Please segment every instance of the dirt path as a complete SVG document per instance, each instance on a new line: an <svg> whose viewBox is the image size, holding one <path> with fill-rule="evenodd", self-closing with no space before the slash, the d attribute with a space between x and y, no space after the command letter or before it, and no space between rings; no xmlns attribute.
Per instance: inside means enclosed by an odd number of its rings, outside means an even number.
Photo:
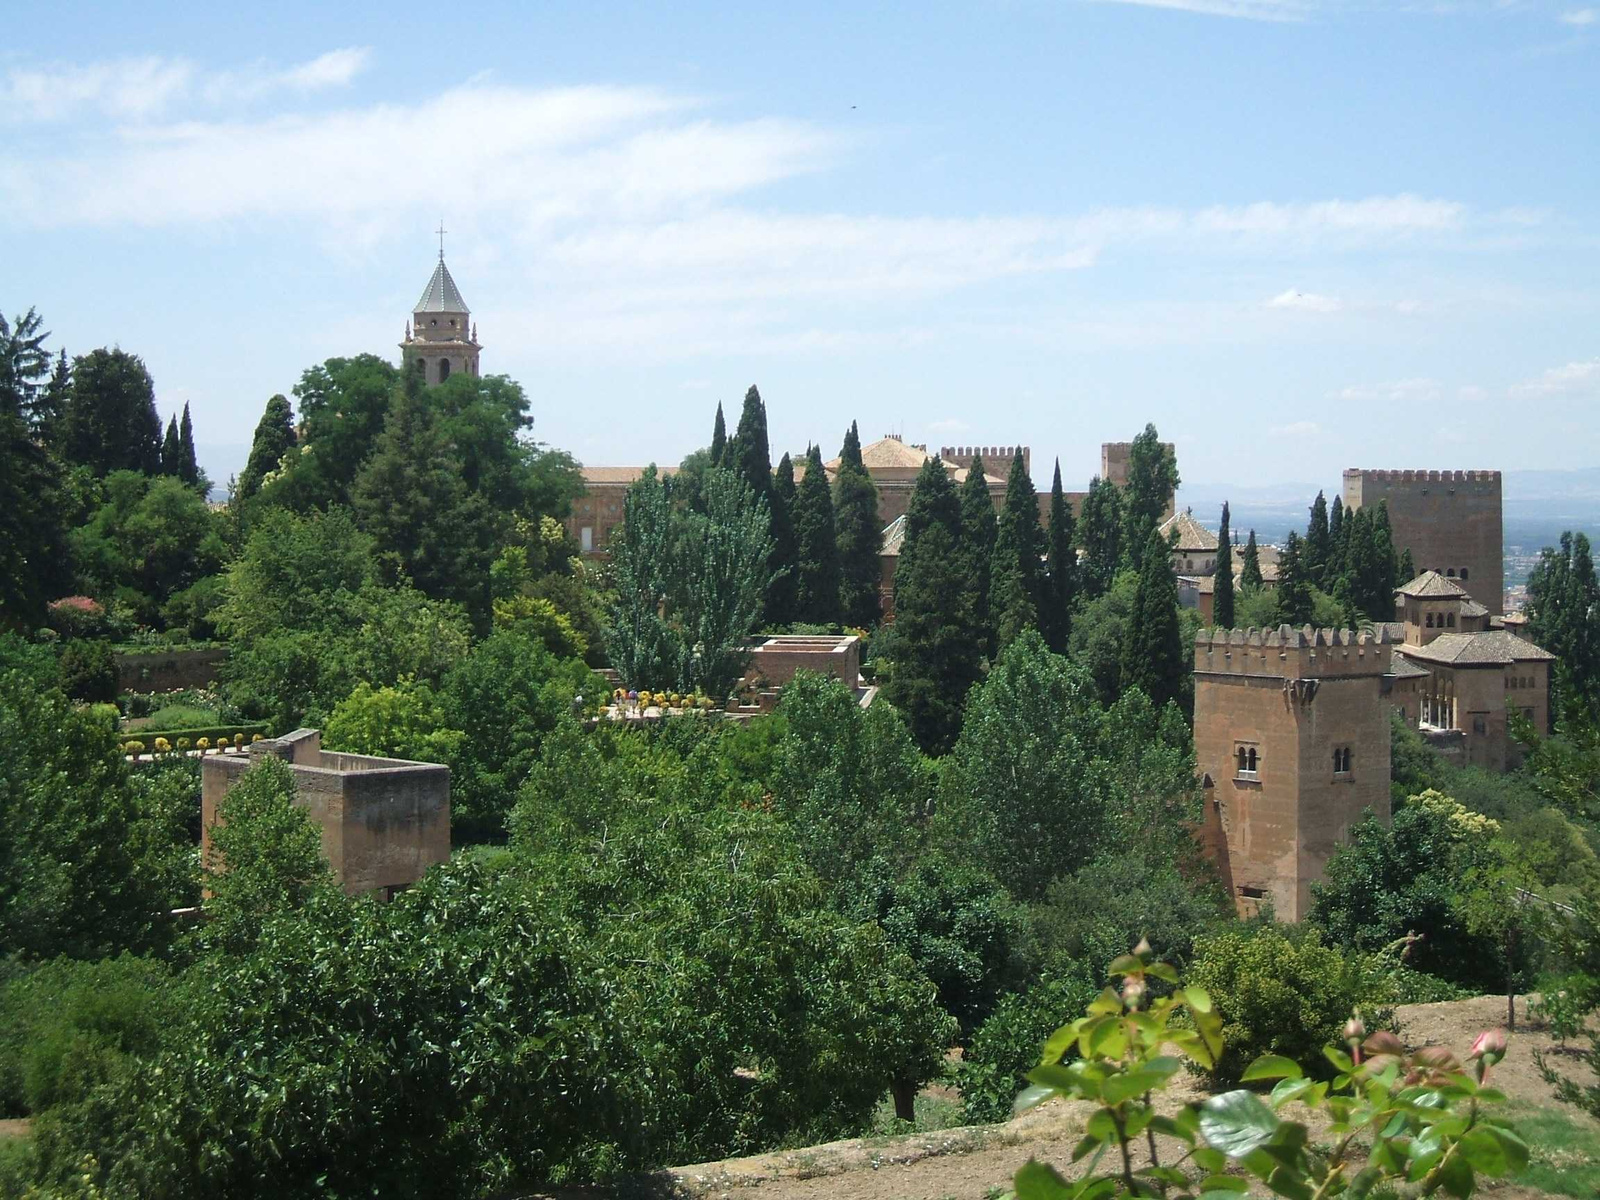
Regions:
<svg viewBox="0 0 1600 1200"><path fill-rule="evenodd" d="M1032 1156L1074 1174L1070 1158L1091 1107L1086 1105L1053 1104L1002 1125L966 1127L894 1138L848 1140L799 1150L676 1168L612 1194L674 1196L703 1200L725 1197L741 1200L758 1191L757 1200L983 1200L1004 1194L1015 1171ZM1398 1011L1401 1035L1409 1045L1443 1044L1464 1055L1479 1031L1505 1023L1504 997L1482 997L1466 1001L1401 1007ZM1533 1061L1533 1050L1552 1048L1549 1036L1527 1028L1526 1002L1518 1001L1518 1027L1508 1058L1496 1070L1494 1081L1513 1103L1546 1108L1554 1103ZM1181 1074L1178 1086L1169 1095L1173 1109L1203 1094ZM1531 1200L1544 1194L1514 1185L1492 1189L1503 1200Z"/></svg>

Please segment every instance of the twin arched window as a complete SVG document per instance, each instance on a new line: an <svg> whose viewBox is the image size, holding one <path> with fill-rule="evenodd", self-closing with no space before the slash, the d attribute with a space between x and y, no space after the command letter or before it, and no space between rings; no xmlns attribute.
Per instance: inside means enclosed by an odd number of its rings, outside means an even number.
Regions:
<svg viewBox="0 0 1600 1200"><path fill-rule="evenodd" d="M1349 747L1338 747L1333 750L1333 769L1335 774L1348 774L1352 771L1353 759L1353 750Z"/></svg>

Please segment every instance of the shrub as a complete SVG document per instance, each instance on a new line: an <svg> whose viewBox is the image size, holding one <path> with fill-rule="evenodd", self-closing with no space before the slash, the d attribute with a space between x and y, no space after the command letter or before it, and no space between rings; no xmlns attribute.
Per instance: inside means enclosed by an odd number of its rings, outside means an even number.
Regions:
<svg viewBox="0 0 1600 1200"><path fill-rule="evenodd" d="M101 604L89 597L78 595L61 598L47 605L47 620L49 627L64 639L97 638L107 636L109 627L106 611Z"/></svg>
<svg viewBox="0 0 1600 1200"><path fill-rule="evenodd" d="M1370 1028L1386 1023L1389 1013L1380 1010L1392 1002L1392 987L1371 958L1354 952L1348 957L1322 943L1316 931L1302 930L1293 938L1277 927L1239 927L1195 941L1195 961L1189 973L1190 982L1207 989L1224 1024L1225 1049L1211 1074L1215 1083L1235 1085L1247 1065L1261 1055L1275 1054L1308 1064L1323 1064L1321 1048L1338 1042L1341 1029L1353 1010L1362 1009Z"/></svg>
<svg viewBox="0 0 1600 1200"><path fill-rule="evenodd" d="M1533 1005L1533 1017L1544 1022L1551 1036L1563 1043L1582 1034L1586 1030L1589 1016L1600 1006L1600 980L1584 974L1572 974L1543 980L1540 999Z"/></svg>
<svg viewBox="0 0 1600 1200"><path fill-rule="evenodd" d="M79 639L64 643L60 654L60 670L61 688L70 697L83 701L114 703L117 695L117 675L112 649L106 642Z"/></svg>
<svg viewBox="0 0 1600 1200"><path fill-rule="evenodd" d="M1444 1002L1470 998L1477 994L1474 990L1462 987L1440 977L1424 972L1403 967L1394 971L1390 977L1393 988L1393 998L1395 1004L1416 1004Z"/></svg>
<svg viewBox="0 0 1600 1200"><path fill-rule="evenodd" d="M1040 981L1026 990L1006 997L972 1037L957 1075L969 1122L993 1122L1008 1119L1018 1092L1026 1085L1026 1074L1040 1063L1039 1046L1059 1024L1063 1014L1083 1009L1098 991L1086 967L1075 965L1065 973Z"/></svg>

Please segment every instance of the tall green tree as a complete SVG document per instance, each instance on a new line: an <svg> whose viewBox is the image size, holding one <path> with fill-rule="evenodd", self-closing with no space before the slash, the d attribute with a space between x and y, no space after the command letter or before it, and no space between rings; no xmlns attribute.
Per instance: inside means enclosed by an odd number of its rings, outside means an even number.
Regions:
<svg viewBox="0 0 1600 1200"><path fill-rule="evenodd" d="M980 675L982 636L974 621L961 552L962 532L959 499L940 459L930 458L920 470L908 508L906 534L896 572L892 671L884 696L904 714L918 744L928 753L944 753L953 743L961 725L961 713L967 692Z"/></svg>
<svg viewBox="0 0 1600 1200"><path fill-rule="evenodd" d="M1583 532L1563 532L1558 547L1545 547L1528 579L1528 633L1536 644L1558 656L1552 710L1562 714L1564 723L1573 723L1585 709L1590 715L1600 710L1600 588L1589 538Z"/></svg>
<svg viewBox="0 0 1600 1200"><path fill-rule="evenodd" d="M1255 529L1250 529L1243 553L1241 569L1240 586L1244 589L1259 590L1263 584L1263 580Z"/></svg>
<svg viewBox="0 0 1600 1200"><path fill-rule="evenodd" d="M674 584L672 559L675 538L674 513L668 482L660 478L652 463L624 494L623 524L611 544L613 595L611 618L606 642L614 666L629 686L656 688L675 676L681 656L678 636L664 613Z"/></svg>
<svg viewBox="0 0 1600 1200"><path fill-rule="evenodd" d="M1328 553L1324 568L1322 588L1330 592L1335 590L1338 578L1342 571L1342 557L1344 549L1344 524L1347 514L1340 496L1336 493L1329 510L1329 532Z"/></svg>
<svg viewBox="0 0 1600 1200"><path fill-rule="evenodd" d="M996 648L1003 648L1028 627L1038 627L1040 604L1043 593L1043 537L1039 525L1037 497L1020 448L1015 452L1009 471L1006 496L998 522L990 586L990 614Z"/></svg>
<svg viewBox="0 0 1600 1200"><path fill-rule="evenodd" d="M46 388L44 381L49 370L50 356L44 345L50 334L42 329L42 317L31 307L27 312L9 321L0 313L0 408L19 417L35 430L41 426L40 403Z"/></svg>
<svg viewBox="0 0 1600 1200"><path fill-rule="evenodd" d="M299 453L291 461L291 470L273 484L274 498L302 512L335 504L350 504L354 478L377 444L402 373L387 361L369 353L349 358L333 358L306 370L292 390L300 420ZM404 371L405 379L414 378L414 371Z"/></svg>
<svg viewBox="0 0 1600 1200"><path fill-rule="evenodd" d="M407 371L370 458L362 466L351 487L355 510L363 528L374 537L379 558L386 557L428 596L461 602L482 632L488 629L492 599L489 571L498 549L501 518L481 496L468 491L463 464L453 443L448 441L416 375Z"/></svg>
<svg viewBox="0 0 1600 1200"><path fill-rule="evenodd" d="M170 417L162 443L160 458L161 462L161 474L169 476L178 477L180 473L181 448L177 420L175 416Z"/></svg>
<svg viewBox="0 0 1600 1200"><path fill-rule="evenodd" d="M38 314L33 309L10 323L0 314L0 628L34 629L43 624L46 603L67 591L71 563L65 551L66 517L59 463L41 442L39 398L49 390L42 383L50 363Z"/></svg>
<svg viewBox="0 0 1600 1200"><path fill-rule="evenodd" d="M1142 555L1149 542L1149 533L1158 527L1171 506L1175 492L1181 482L1174 452L1162 443L1153 424L1149 424L1132 442L1129 457L1129 475L1125 499L1125 544L1133 566L1138 570L1142 565Z"/></svg>
<svg viewBox="0 0 1600 1200"><path fill-rule="evenodd" d="M177 474L182 481L199 492L202 496L206 496L210 489L209 481L199 467L196 454L190 406L186 401L179 424L179 457Z"/></svg>
<svg viewBox="0 0 1600 1200"><path fill-rule="evenodd" d="M1232 629L1235 622L1235 591L1233 573L1233 555L1231 541L1229 502L1224 501L1222 508L1214 580L1213 607L1213 626Z"/></svg>
<svg viewBox="0 0 1600 1200"><path fill-rule="evenodd" d="M797 615L803 623L826 625L840 620L841 575L837 541L837 531L831 491L819 447L814 444L808 449L805 475L799 485L795 508L795 528L798 552Z"/></svg>
<svg viewBox="0 0 1600 1200"><path fill-rule="evenodd" d="M835 506L841 574L841 605L846 625L866 629L875 626L881 618L880 597L882 530L878 509L878 490L863 462L857 424L853 421L845 436L835 486Z"/></svg>
<svg viewBox="0 0 1600 1200"><path fill-rule="evenodd" d="M735 433L729 444L725 463L742 478L753 496L770 502L772 466L770 456L767 416L764 403L756 386L752 384L747 391Z"/></svg>
<svg viewBox="0 0 1600 1200"><path fill-rule="evenodd" d="M1303 541L1296 532L1290 530L1280 553L1277 595L1282 622L1299 628L1312 620L1313 604L1312 585L1306 573L1303 554Z"/></svg>
<svg viewBox="0 0 1600 1200"><path fill-rule="evenodd" d="M773 542L772 575L764 602L763 619L768 626L785 626L799 619L799 598L801 549L796 524L799 497L792 460L786 452L780 460L775 471L771 496L770 530Z"/></svg>
<svg viewBox="0 0 1600 1200"><path fill-rule="evenodd" d="M1400 554L1396 578L1398 583L1403 584L1415 578L1418 574L1411 548L1407 546Z"/></svg>
<svg viewBox="0 0 1600 1200"><path fill-rule="evenodd" d="M717 405L712 439L710 445L710 466L722 466L727 446L727 437L725 420L722 406L720 400Z"/></svg>
<svg viewBox="0 0 1600 1200"><path fill-rule="evenodd" d="M1307 530L1302 549L1302 557L1307 577L1316 587L1327 588L1327 575L1331 554L1331 535L1328 508L1324 494L1320 489L1311 507Z"/></svg>
<svg viewBox="0 0 1600 1200"><path fill-rule="evenodd" d="M1088 491L1082 503L1078 525L1078 541L1083 551L1082 568L1082 588L1086 598L1092 600L1104 595L1111 588L1125 556L1123 539L1124 529L1123 500L1121 490L1112 482L1095 477L1091 480Z"/></svg>
<svg viewBox="0 0 1600 1200"><path fill-rule="evenodd" d="M973 603L973 618L978 628L985 631L986 649L991 655L995 650L991 605L991 584L998 525L993 499L989 490L981 456L975 453L960 491L963 545Z"/></svg>
<svg viewBox="0 0 1600 1200"><path fill-rule="evenodd" d="M160 473L162 432L155 406L153 382L141 358L119 349L99 349L75 360L72 373L72 388L62 422L61 453L67 462L89 468L98 477L120 469L138 470L151 475Z"/></svg>
<svg viewBox="0 0 1600 1200"><path fill-rule="evenodd" d="M1050 648L1058 654L1065 654L1070 643L1072 616L1079 590L1079 572L1074 521L1063 490L1059 457L1054 466L1050 503L1049 527L1046 533L1047 549L1047 597L1044 607L1043 631Z"/></svg>
<svg viewBox="0 0 1600 1200"><path fill-rule="evenodd" d="M275 394L269 400L254 432L251 449L246 465L237 482L237 499L247 499L259 492L264 477L278 469L283 458L295 444L295 434L290 403L282 394Z"/></svg>
<svg viewBox="0 0 1600 1200"><path fill-rule="evenodd" d="M1158 707L1182 698L1189 668L1180 630L1176 581L1165 542L1158 529L1151 529L1143 557L1133 615L1122 647L1121 688L1125 692L1137 687Z"/></svg>

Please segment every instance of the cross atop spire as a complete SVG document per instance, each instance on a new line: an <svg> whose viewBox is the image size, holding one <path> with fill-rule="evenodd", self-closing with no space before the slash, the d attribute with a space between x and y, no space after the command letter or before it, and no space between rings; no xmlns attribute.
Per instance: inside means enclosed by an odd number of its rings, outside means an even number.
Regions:
<svg viewBox="0 0 1600 1200"><path fill-rule="evenodd" d="M444 258L443 242L446 231L441 218L440 226L436 232L439 237L439 256L441 263Z"/></svg>

